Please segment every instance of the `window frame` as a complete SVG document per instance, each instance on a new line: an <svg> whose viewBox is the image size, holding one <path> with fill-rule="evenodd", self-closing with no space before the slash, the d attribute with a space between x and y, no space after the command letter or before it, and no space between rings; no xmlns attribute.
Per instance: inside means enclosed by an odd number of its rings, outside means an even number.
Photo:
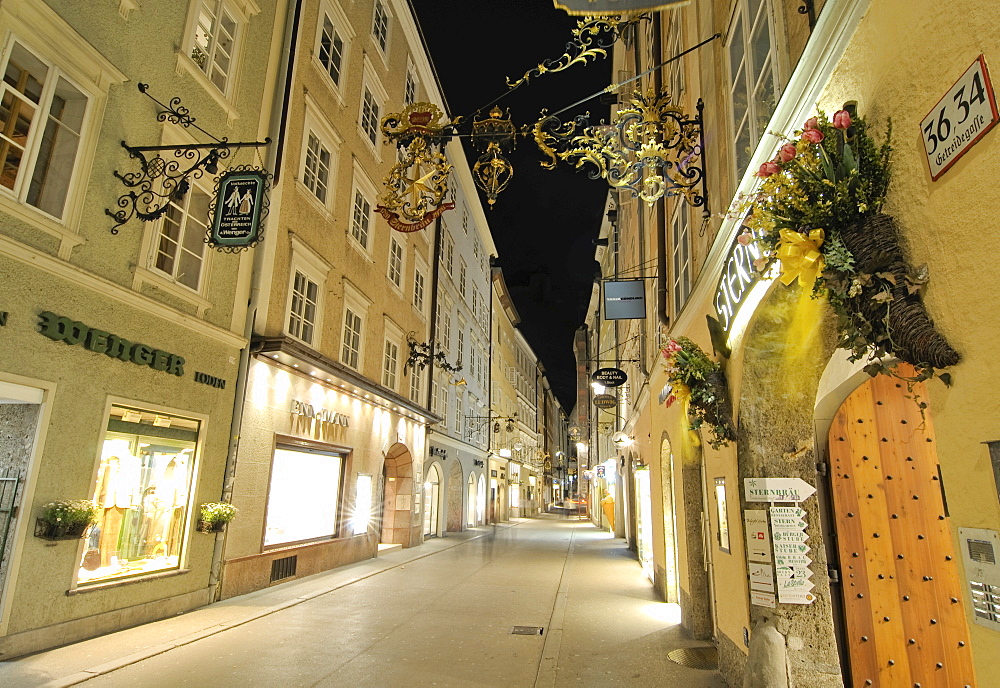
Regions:
<svg viewBox="0 0 1000 688"><path fill-rule="evenodd" d="M388 56L391 48L393 15L390 5L386 0L375 0L373 3L370 25L371 29L369 34L376 52L387 65L388 63ZM376 23L378 10L381 6L385 14L385 23L384 40L381 40L376 32L377 27Z"/></svg>
<svg viewBox="0 0 1000 688"><path fill-rule="evenodd" d="M365 337L368 318L368 309L371 305L372 301L344 277L343 283L344 289L344 300L341 317L340 338L338 349L338 360L346 366L359 372L363 370L365 359ZM358 330L358 347L355 353L357 360L354 366L344 358L348 313L352 313L359 319L360 323Z"/></svg>
<svg viewBox="0 0 1000 688"><path fill-rule="evenodd" d="M375 186L355 160L354 164L352 186L346 231L352 246L368 259L372 261L375 234L376 214L375 210L378 194ZM364 244L355 234L355 216L356 200L359 193L368 205L367 224L367 236Z"/></svg>
<svg viewBox="0 0 1000 688"><path fill-rule="evenodd" d="M314 65L323 73L328 84L343 106L344 100L344 83L349 67L350 48L356 34L349 20L336 1L321 0L317 20L312 56ZM328 65L324 64L320 56L322 50L323 26L325 18L329 20L336 35L340 35L342 43L342 50L339 68L339 79L334 79L330 73Z"/></svg>
<svg viewBox="0 0 1000 688"><path fill-rule="evenodd" d="M405 244L397 239L395 236L390 235L389 240L389 247L387 263L387 278L393 288L401 293L405 266ZM396 250L398 247L398 257Z"/></svg>
<svg viewBox="0 0 1000 688"><path fill-rule="evenodd" d="M360 137L378 162L382 162L381 148L383 140L380 124L381 118L386 114L386 104L389 100L387 93L366 54L364 64L358 107L358 130ZM365 127L366 113L365 115L366 94L370 94L377 107L377 111L373 119L374 125L374 141Z"/></svg>
<svg viewBox="0 0 1000 688"><path fill-rule="evenodd" d="M403 90L403 103L404 107L419 101L421 83L415 67L410 57L408 55ZM412 96L408 93L412 84Z"/></svg>
<svg viewBox="0 0 1000 688"><path fill-rule="evenodd" d="M179 65L184 67L203 87L227 109L231 111L234 99L235 84L239 82L243 60L242 55L250 18L260 12L259 6L252 0L191 0L188 9L187 23L183 41L178 49ZM214 5L216 17L221 7L236 19L237 26L225 87L220 88L194 59L191 55L194 48L198 29L201 7Z"/></svg>
<svg viewBox="0 0 1000 688"><path fill-rule="evenodd" d="M285 335L316 350L321 350L324 316L325 312L326 280L332 266L316 251L295 234L290 231L291 247L291 254L282 326L282 330ZM296 273L301 273L317 285L316 319L313 323L313 338L311 342L291 332L290 322Z"/></svg>
<svg viewBox="0 0 1000 688"><path fill-rule="evenodd" d="M336 130L322 114L322 108L306 93L302 136L296 180L300 190L315 204L326 213L333 213L336 194L337 173L339 164L340 150L343 140ZM320 144L325 145L330 155L330 160L325 189L325 199L321 199L306 181L310 135L316 136Z"/></svg>
<svg viewBox="0 0 1000 688"><path fill-rule="evenodd" d="M675 319L682 310L690 298L694 282L693 273L691 225L689 209L685 203L679 201L675 206L673 215L670 221L670 244L671 248L670 269L671 282L670 287L671 302ZM686 252L686 256L678 256L681 251ZM677 240L679 231L683 242ZM679 259L683 269L679 268Z"/></svg>
<svg viewBox="0 0 1000 688"><path fill-rule="evenodd" d="M209 227L210 219L207 212L213 197L212 192L204 187L199 179L192 183L185 197L185 204L181 211L183 215L183 227L176 243L178 252L174 257L175 264L180 264L180 252L184 250L184 239L187 235L189 221L194 217L189 208L191 198L189 194L195 192L204 196L206 215L198 225L199 246L202 250L197 287L192 287L180 281L175 274L170 274L156 265L157 259L160 252L161 239L167 219L167 213L150 225L152 239L147 256L147 269L169 283L192 294L201 296L205 295L209 272L209 260L212 253L203 240ZM167 203L172 206L178 207L172 198ZM199 223L195 217L194 222Z"/></svg>

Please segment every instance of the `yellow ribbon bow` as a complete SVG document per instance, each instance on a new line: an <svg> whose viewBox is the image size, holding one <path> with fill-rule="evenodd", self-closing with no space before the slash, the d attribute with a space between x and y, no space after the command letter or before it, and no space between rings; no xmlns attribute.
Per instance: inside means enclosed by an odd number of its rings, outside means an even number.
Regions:
<svg viewBox="0 0 1000 688"><path fill-rule="evenodd" d="M824 266L824 260L819 248L823 243L825 236L824 229L817 229L811 230L807 236L797 231L784 229L780 230L777 255L781 263L781 282L788 287L797 277L803 287L811 287Z"/></svg>

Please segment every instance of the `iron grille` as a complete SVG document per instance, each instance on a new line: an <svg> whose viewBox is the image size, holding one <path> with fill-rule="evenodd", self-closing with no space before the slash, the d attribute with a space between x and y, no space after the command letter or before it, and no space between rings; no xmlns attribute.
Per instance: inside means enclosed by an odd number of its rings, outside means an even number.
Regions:
<svg viewBox="0 0 1000 688"><path fill-rule="evenodd" d="M286 558L276 559L272 561L270 582L272 582L296 576L297 554Z"/></svg>

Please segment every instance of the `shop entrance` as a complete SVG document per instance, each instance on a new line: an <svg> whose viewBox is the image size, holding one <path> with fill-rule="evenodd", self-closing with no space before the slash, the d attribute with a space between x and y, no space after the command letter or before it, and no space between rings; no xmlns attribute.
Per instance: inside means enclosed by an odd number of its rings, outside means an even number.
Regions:
<svg viewBox="0 0 1000 688"><path fill-rule="evenodd" d="M0 610L2 610L3 593L10 569L14 546L15 516L22 498L24 482L35 447L43 394L43 390L0 382Z"/></svg>
<svg viewBox="0 0 1000 688"><path fill-rule="evenodd" d="M386 455L383 471L382 504L382 514L380 532L380 544L398 544L408 548L411 543L411 527L413 470L412 457L406 446L398 443L391 446Z"/></svg>
<svg viewBox="0 0 1000 688"><path fill-rule="evenodd" d="M958 570L944 501L930 413L921 414L914 396L925 402L928 394L923 384L914 384L911 392L902 381L882 375L872 378L853 391L836 413L828 434L832 492L843 587L842 601L846 627L842 633L854 686L967 686L976 685Z"/></svg>
<svg viewBox="0 0 1000 688"><path fill-rule="evenodd" d="M467 489L467 527L473 527L477 525L476 518L476 512L478 501L475 476L470 473Z"/></svg>
<svg viewBox="0 0 1000 688"><path fill-rule="evenodd" d="M662 491L664 556L663 588L664 602L679 602L677 567L677 547L676 524L675 491L673 464L673 455L669 439L664 435L661 442L660 453L660 474Z"/></svg>
<svg viewBox="0 0 1000 688"><path fill-rule="evenodd" d="M439 530L439 505L441 476L437 465L432 464L428 471L424 485L424 508L423 531L425 537L437 537Z"/></svg>

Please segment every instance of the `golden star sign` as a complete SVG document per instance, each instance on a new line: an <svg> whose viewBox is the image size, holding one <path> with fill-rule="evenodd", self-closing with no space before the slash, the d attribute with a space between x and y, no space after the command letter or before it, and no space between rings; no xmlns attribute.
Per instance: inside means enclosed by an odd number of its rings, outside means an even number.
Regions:
<svg viewBox="0 0 1000 688"><path fill-rule="evenodd" d="M421 177L414 179L403 177L406 184L406 192L410 195L412 205L419 202L424 191L429 194L433 194L433 187L429 185L429 181L436 173L436 169L432 167L430 171ZM416 165L418 175L421 167Z"/></svg>

